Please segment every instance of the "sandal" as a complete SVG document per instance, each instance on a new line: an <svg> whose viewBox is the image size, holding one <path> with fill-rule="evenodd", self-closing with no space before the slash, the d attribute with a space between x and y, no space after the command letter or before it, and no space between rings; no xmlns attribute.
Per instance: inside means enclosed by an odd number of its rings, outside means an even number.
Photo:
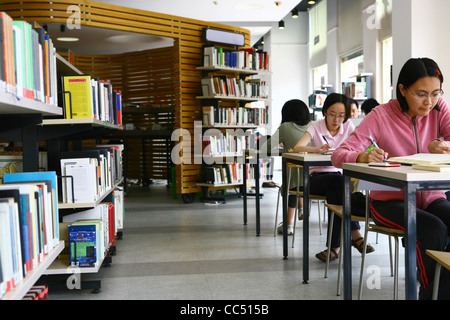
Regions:
<svg viewBox="0 0 450 320"><path fill-rule="evenodd" d="M352 246L354 247L361 253L363 252L364 242L364 238L362 237L359 238L354 240L352 240ZM370 253L375 251L375 250L368 242L367 244L366 253ZM359 244L357 243L360 241L361 241Z"/></svg>
<svg viewBox="0 0 450 320"><path fill-rule="evenodd" d="M327 250L325 250L321 252L316 254L315 257L320 260L324 262L328 261L327 260ZM330 262L336 260L339 256L339 255L332 247L330 250Z"/></svg>

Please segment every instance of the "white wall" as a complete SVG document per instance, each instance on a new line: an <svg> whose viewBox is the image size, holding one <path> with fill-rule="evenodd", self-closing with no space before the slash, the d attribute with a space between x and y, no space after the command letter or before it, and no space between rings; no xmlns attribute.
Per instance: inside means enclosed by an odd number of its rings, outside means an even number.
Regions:
<svg viewBox="0 0 450 320"><path fill-rule="evenodd" d="M448 56L450 49L450 21L448 14L450 11L450 1L446 0L427 0L427 5L423 5L423 1L417 0L394 0L393 3L393 20L392 24L394 60L394 86L396 85L399 73L404 63L410 58L428 57L436 61L440 67L444 76L443 90L450 93L450 84L444 80L450 78L450 62Z"/></svg>
<svg viewBox="0 0 450 320"><path fill-rule="evenodd" d="M265 42L264 49L269 52L271 61L271 71L272 73L270 82L271 88L271 120L272 128L267 134L273 134L281 123L281 110L285 102L292 99L299 99L308 104L308 97L312 90L311 71L309 65L309 29L308 14L300 11L298 19L292 19L290 14L284 18L285 24L285 30L278 30L278 22L272 24L272 28L269 35L265 36ZM281 170L281 158L276 156L274 170Z"/></svg>
<svg viewBox="0 0 450 320"><path fill-rule="evenodd" d="M272 134L277 129L281 122L281 109L285 102L292 99L299 99L307 103L309 95L311 91L311 72L309 66L308 25L308 13L301 12L298 19L292 19L289 14L285 19L285 30L278 30L278 22L273 24L270 34L270 50L272 78L271 81L272 100L271 104L272 108Z"/></svg>

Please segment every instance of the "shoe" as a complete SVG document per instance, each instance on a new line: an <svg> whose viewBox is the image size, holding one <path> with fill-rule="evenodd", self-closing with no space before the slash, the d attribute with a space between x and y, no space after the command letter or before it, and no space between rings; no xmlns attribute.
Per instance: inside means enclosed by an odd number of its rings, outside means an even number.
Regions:
<svg viewBox="0 0 450 320"><path fill-rule="evenodd" d="M352 241L352 246L354 247L361 253L363 252L364 242L364 238L360 237L360 238L353 240ZM375 251L375 249L368 243L367 242L366 253L370 253ZM360 242L358 245L357 243L360 241Z"/></svg>
<svg viewBox="0 0 450 320"><path fill-rule="evenodd" d="M262 187L265 188L275 188L280 187L277 184L271 181L266 181L268 182L263 182Z"/></svg>
<svg viewBox="0 0 450 320"><path fill-rule="evenodd" d="M293 235L293 231L294 229L292 225L288 225L287 228L287 234L289 235ZM277 226L277 230L278 234L283 234L283 223L280 223L278 227Z"/></svg>
<svg viewBox="0 0 450 320"><path fill-rule="evenodd" d="M316 258L324 262L326 262L327 258L327 250L323 250L325 251L320 252L315 255ZM331 248L330 251L330 258L329 260L330 262L335 260L339 257L339 253L336 252L335 249Z"/></svg>

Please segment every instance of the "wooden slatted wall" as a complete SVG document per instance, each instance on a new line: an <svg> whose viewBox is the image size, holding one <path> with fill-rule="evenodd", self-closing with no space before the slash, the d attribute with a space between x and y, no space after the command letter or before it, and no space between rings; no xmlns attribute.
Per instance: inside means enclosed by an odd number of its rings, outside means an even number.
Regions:
<svg viewBox="0 0 450 320"><path fill-rule="evenodd" d="M170 179L170 155L171 149L167 147L174 125L175 87L174 80L174 47L154 49L113 55L97 55L75 54L75 66L85 74L90 74L94 77L101 79L110 79L114 89L121 90L123 99L123 124L132 124L137 132L126 131L122 132L127 138L126 167L126 175L128 179ZM139 105L140 108L125 107L131 104Z"/></svg>
<svg viewBox="0 0 450 320"><path fill-rule="evenodd" d="M202 94L200 85L201 73L195 69L202 64L202 29L206 27L242 33L245 35L246 45L249 46L250 36L249 31L245 29L180 17L94 2L85 0L76 1L70 0L43 1L35 0L0 0L1 10L6 12L15 19L25 20L29 22L66 24L71 17L72 11L66 12L69 5L80 7L81 27L86 26L133 32L172 38L176 40L174 45L175 59L174 69L175 89L175 128L184 128L190 131L184 143L192 147L193 121L201 121L201 114L200 101L195 97ZM184 164L177 165L176 174L177 194L191 193L200 191L196 184L200 175L200 165L195 165L191 155L187 153L183 155Z"/></svg>

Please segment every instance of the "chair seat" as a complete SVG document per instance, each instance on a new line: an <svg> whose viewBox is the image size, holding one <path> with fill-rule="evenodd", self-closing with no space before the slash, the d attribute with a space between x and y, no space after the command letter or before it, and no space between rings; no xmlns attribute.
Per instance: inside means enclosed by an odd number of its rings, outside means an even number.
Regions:
<svg viewBox="0 0 450 320"><path fill-rule="evenodd" d="M341 218L343 217L343 206L341 205L329 204L324 205ZM351 220L354 221L365 221L365 217L358 216L354 215L351 215Z"/></svg>
<svg viewBox="0 0 450 320"><path fill-rule="evenodd" d="M446 268L450 270L450 252L439 251L431 250L426 250L426 253L433 259Z"/></svg>
<svg viewBox="0 0 450 320"><path fill-rule="evenodd" d="M326 200L326 196L322 195L319 195L309 194L309 199L316 200ZM297 194L297 191L289 191L289 194L295 194L293 195ZM299 191L298 194L301 197L303 197L303 191Z"/></svg>
<svg viewBox="0 0 450 320"><path fill-rule="evenodd" d="M377 232L382 234L389 235L403 236L405 235L404 230L392 228L385 227L374 224L370 224L369 227L371 231Z"/></svg>

